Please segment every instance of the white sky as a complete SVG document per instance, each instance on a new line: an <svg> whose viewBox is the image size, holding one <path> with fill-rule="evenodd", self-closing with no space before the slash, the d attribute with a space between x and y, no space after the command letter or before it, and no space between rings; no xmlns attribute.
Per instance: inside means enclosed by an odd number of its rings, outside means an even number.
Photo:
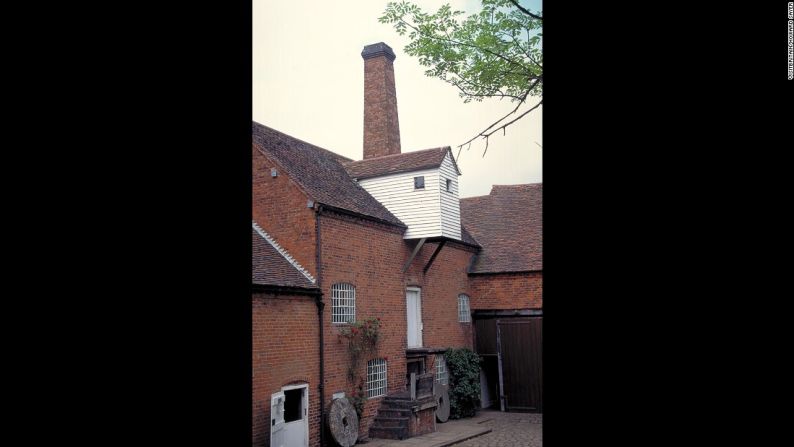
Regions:
<svg viewBox="0 0 794 447"><path fill-rule="evenodd" d="M402 153L440 146L451 146L455 156L459 152L456 146L471 138L516 105L507 101L489 100L464 104L455 87L436 78L427 77L416 59L405 54L403 50L409 39L398 35L391 25L378 23L388 0L345 0L332 2L325 0L253 0L253 120L313 144L357 160L363 157L363 116L364 62L360 55L364 46L382 41L392 47L397 57L394 63ZM475 141L469 150L462 149L458 164L463 174L460 178L460 197L487 195L493 184L513 184L542 182L542 112L542 106L507 128L506 137L501 132L491 136L487 153L483 159L484 139ZM466 12L465 17L481 9L479 0L415 0L424 10L434 12L445 3ZM540 10L540 0L523 0L521 4L535 11ZM538 98L531 98L528 105L534 105Z"/></svg>

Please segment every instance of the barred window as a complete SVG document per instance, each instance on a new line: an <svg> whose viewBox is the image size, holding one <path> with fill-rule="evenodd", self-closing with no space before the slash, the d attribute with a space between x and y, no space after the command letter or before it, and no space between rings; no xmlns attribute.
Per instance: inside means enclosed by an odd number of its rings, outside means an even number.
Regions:
<svg viewBox="0 0 794 447"><path fill-rule="evenodd" d="M470 322L469 296L465 294L460 294L458 297L458 306L459 322Z"/></svg>
<svg viewBox="0 0 794 447"><path fill-rule="evenodd" d="M378 397L386 395L387 387L387 364L385 359L374 359L367 362L367 397L370 398Z"/></svg>
<svg viewBox="0 0 794 447"><path fill-rule="evenodd" d="M446 385L448 382L448 374L446 366L445 357L442 355L437 355L435 359L436 381L441 384Z"/></svg>
<svg viewBox="0 0 794 447"><path fill-rule="evenodd" d="M338 283L333 285L331 290L332 300L332 323L351 323L355 321L355 288L352 284L344 283Z"/></svg>

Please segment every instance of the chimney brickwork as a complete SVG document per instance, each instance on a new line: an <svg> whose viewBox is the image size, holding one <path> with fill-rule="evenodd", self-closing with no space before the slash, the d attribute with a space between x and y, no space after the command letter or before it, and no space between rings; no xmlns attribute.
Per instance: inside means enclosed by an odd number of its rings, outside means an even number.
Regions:
<svg viewBox="0 0 794 447"><path fill-rule="evenodd" d="M365 70L364 97L364 117L363 158L366 159L401 153L399 125L393 63L396 57L392 49L383 42L365 46L361 54L364 61Z"/></svg>

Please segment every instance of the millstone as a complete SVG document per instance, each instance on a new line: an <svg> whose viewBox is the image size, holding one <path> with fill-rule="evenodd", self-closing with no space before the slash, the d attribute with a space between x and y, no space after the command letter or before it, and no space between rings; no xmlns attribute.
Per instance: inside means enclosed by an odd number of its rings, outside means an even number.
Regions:
<svg viewBox="0 0 794 447"><path fill-rule="evenodd" d="M345 398L340 398L333 401L327 417L329 428L332 436L337 443L343 447L350 447L354 445L358 438L359 423L358 417L352 404Z"/></svg>
<svg viewBox="0 0 794 447"><path fill-rule="evenodd" d="M448 387L444 385L436 384L435 396L437 405L435 413L436 417L439 422L446 422L449 418L450 413L450 409Z"/></svg>

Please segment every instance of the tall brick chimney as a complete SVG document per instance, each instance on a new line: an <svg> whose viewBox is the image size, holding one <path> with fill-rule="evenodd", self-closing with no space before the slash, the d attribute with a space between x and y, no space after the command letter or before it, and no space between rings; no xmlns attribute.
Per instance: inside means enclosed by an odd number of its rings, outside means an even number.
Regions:
<svg viewBox="0 0 794 447"><path fill-rule="evenodd" d="M364 93L364 123L363 158L365 159L401 153L398 115L393 62L396 57L392 49L386 43L382 42L365 46L361 54L364 61L365 74Z"/></svg>

